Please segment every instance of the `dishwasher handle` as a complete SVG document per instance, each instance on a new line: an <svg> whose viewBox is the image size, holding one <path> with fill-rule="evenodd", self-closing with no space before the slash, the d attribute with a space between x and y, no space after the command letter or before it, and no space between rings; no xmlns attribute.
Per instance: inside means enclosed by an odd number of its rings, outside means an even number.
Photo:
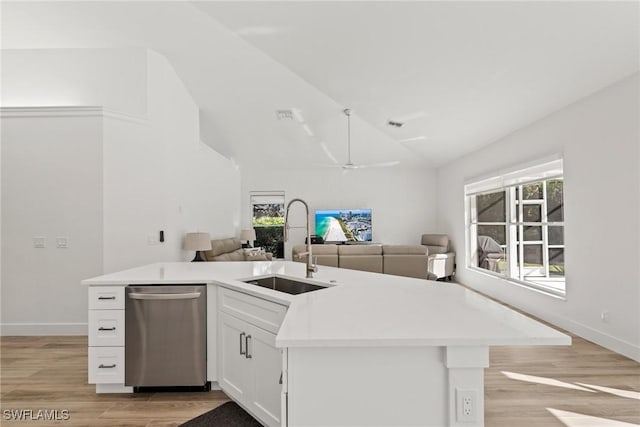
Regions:
<svg viewBox="0 0 640 427"><path fill-rule="evenodd" d="M131 292L128 294L131 299L142 300L177 300L196 299L201 296L201 292L177 293L141 293Z"/></svg>

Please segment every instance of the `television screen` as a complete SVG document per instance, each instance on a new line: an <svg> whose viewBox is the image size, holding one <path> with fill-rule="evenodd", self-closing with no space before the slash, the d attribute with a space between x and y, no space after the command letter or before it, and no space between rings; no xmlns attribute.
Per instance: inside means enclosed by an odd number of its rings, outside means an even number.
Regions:
<svg viewBox="0 0 640 427"><path fill-rule="evenodd" d="M315 234L323 238L325 242L372 242L372 232L371 209L342 209L340 210L316 210L315 215Z"/></svg>

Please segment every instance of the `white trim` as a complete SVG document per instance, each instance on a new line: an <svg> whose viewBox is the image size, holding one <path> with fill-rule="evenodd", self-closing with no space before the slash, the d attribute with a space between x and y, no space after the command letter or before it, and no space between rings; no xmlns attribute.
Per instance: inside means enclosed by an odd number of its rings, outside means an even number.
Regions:
<svg viewBox="0 0 640 427"><path fill-rule="evenodd" d="M148 117L140 117L120 112L113 110L103 108L104 116L105 117L120 120L132 122L140 124L148 125Z"/></svg>
<svg viewBox="0 0 640 427"><path fill-rule="evenodd" d="M532 281L522 280L508 276L482 268L471 265L467 265L466 268L471 271L478 273L487 275L507 282L510 284L519 286L525 289L531 290L540 293L544 295L563 300L567 300L566 291L561 291L554 288L543 286L536 282Z"/></svg>
<svg viewBox="0 0 640 427"><path fill-rule="evenodd" d="M250 208L255 204L285 204L285 192L281 190L279 191L249 191L250 204Z"/></svg>
<svg viewBox="0 0 640 427"><path fill-rule="evenodd" d="M538 160L503 169L481 176L465 180L464 187L465 196L468 196L494 190L502 189L506 187L555 178L563 175L563 160L561 154L556 154Z"/></svg>
<svg viewBox="0 0 640 427"><path fill-rule="evenodd" d="M123 384L106 384L100 383L96 385L96 394L111 393L133 393L133 386L126 386Z"/></svg>
<svg viewBox="0 0 640 427"><path fill-rule="evenodd" d="M612 335L606 334L593 328L577 322L568 319L564 319L566 322L566 327L561 320L557 322L557 326L570 331L575 334L585 339L638 362L640 362L640 346L634 344L620 339Z"/></svg>
<svg viewBox="0 0 640 427"><path fill-rule="evenodd" d="M27 106L25 107L0 107L0 117L7 118L22 118L45 117L100 117L100 116L143 124L147 124L149 120L145 117L140 117L131 115L113 110L107 109L101 106Z"/></svg>
<svg viewBox="0 0 640 427"><path fill-rule="evenodd" d="M19 117L23 118L38 117L67 117L90 116L103 116L103 108L99 106L29 106L27 107L0 107L0 117Z"/></svg>
<svg viewBox="0 0 640 427"><path fill-rule="evenodd" d="M83 335L88 335L88 323L2 323L0 326L0 336L45 336L64 335L68 336Z"/></svg>

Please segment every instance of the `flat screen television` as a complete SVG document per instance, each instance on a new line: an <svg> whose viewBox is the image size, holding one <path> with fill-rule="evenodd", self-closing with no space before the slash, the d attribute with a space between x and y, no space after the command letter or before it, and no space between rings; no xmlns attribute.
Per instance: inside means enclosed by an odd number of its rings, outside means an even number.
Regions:
<svg viewBox="0 0 640 427"><path fill-rule="evenodd" d="M332 210L315 210L315 234L323 238L325 242L372 242L372 222L371 209L336 209Z"/></svg>

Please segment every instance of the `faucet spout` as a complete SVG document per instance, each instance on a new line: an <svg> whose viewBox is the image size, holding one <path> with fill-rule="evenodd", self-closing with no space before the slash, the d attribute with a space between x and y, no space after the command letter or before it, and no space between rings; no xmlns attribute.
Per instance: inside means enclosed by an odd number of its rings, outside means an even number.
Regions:
<svg viewBox="0 0 640 427"><path fill-rule="evenodd" d="M307 256L306 269L306 278L313 278L313 272L317 272L317 266L313 264L312 259L311 234L309 212L309 208L307 203L303 200L299 198L293 198L288 204L286 208L285 217L285 221L284 240L287 241L289 236L289 228L290 228L288 219L289 215L289 210L292 204L296 202L300 202L304 205L306 213L307 250L306 252Z"/></svg>

